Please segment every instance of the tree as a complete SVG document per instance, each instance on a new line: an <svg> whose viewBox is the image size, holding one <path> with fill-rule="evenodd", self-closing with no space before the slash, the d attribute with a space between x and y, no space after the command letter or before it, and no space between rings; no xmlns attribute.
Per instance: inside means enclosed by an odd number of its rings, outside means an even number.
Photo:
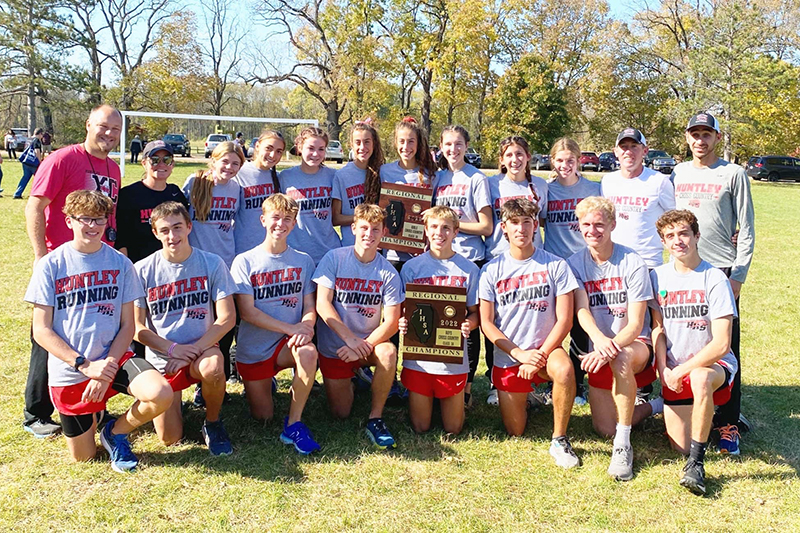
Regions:
<svg viewBox="0 0 800 533"><path fill-rule="evenodd" d="M202 55L211 69L210 81L211 85L208 102L211 107L211 113L215 115L221 115L222 108L230 98L227 89L242 59L242 46L245 33L238 17L229 10L229 3L224 0L202 0L203 14L207 38L201 44Z"/></svg>
<svg viewBox="0 0 800 533"><path fill-rule="evenodd" d="M497 88L489 98L487 105L488 124L485 130L486 139L490 146L498 146L502 139L510 135L518 135L527 139L532 150L539 152L547 152L554 140L564 135L569 126L564 90L556 86L553 72L548 68L543 60L534 54L526 54L508 68L498 82Z"/></svg>

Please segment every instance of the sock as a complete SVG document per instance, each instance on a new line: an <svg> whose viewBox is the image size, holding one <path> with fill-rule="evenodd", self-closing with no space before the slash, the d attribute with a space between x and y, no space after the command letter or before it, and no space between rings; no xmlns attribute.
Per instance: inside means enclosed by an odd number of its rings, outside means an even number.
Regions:
<svg viewBox="0 0 800 533"><path fill-rule="evenodd" d="M631 425L623 425L618 423L616 426L616 431L613 443L614 448L630 446L630 441Z"/></svg>
<svg viewBox="0 0 800 533"><path fill-rule="evenodd" d="M658 414L663 413L664 403L663 397L660 396L648 401L652 409L651 416Z"/></svg>
<svg viewBox="0 0 800 533"><path fill-rule="evenodd" d="M704 457L706 450L707 446L707 442L698 442L694 440L691 440L689 458L697 462L701 463L704 461Z"/></svg>

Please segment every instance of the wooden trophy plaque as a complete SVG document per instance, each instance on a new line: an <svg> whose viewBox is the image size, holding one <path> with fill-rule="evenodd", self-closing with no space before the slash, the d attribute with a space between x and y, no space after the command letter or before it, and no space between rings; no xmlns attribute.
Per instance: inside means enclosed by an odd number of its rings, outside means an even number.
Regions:
<svg viewBox="0 0 800 533"><path fill-rule="evenodd" d="M461 333L461 324L467 317L467 287L449 287L421 284L406 284L405 317L408 321L408 333L401 336L400 353L404 359L461 364L463 360L465 345L465 340Z"/></svg>
<svg viewBox="0 0 800 533"><path fill-rule="evenodd" d="M431 208L433 189L400 184L382 183L381 188L379 206L385 209L387 214L386 225L388 232L382 239L381 248L405 252L417 255L425 251L425 235L422 214L425 210Z"/></svg>

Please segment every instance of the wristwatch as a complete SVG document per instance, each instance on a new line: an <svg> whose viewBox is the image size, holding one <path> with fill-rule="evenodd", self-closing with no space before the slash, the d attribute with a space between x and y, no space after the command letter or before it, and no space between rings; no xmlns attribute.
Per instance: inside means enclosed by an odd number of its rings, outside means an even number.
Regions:
<svg viewBox="0 0 800 533"><path fill-rule="evenodd" d="M79 371L79 367L85 363L86 361L86 357L82 355L79 355L76 359L74 364L73 367L76 371Z"/></svg>

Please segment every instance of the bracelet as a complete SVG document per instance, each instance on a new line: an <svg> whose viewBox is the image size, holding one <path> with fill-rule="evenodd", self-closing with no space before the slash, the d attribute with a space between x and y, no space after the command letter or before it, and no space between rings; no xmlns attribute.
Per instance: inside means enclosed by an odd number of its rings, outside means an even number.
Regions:
<svg viewBox="0 0 800 533"><path fill-rule="evenodd" d="M167 353L168 357L171 357L174 349L178 344L179 343L175 342L169 348Z"/></svg>

